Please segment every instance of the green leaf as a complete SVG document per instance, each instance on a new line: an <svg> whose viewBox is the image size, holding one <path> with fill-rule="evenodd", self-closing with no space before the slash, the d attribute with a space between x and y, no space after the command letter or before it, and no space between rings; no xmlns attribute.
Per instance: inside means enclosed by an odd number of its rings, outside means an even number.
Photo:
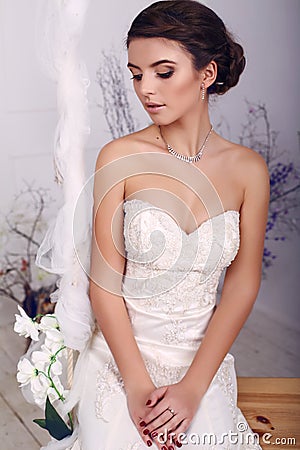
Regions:
<svg viewBox="0 0 300 450"><path fill-rule="evenodd" d="M67 436L71 435L72 431L66 424L62 418L58 413L51 403L48 396L47 397L46 401L45 416L46 428L49 432L51 436L58 440L61 440Z"/></svg>
<svg viewBox="0 0 300 450"><path fill-rule="evenodd" d="M34 419L33 422L37 424L42 428L47 429L46 422L46 420L44 419Z"/></svg>

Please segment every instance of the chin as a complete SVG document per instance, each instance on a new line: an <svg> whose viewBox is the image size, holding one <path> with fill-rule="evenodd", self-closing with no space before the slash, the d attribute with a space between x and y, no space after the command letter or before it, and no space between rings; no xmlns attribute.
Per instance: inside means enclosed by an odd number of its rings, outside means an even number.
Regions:
<svg viewBox="0 0 300 450"><path fill-rule="evenodd" d="M162 118L150 116L151 119L155 125L160 126L166 126L171 124L175 122L176 120L177 119L172 120L168 119L164 119Z"/></svg>

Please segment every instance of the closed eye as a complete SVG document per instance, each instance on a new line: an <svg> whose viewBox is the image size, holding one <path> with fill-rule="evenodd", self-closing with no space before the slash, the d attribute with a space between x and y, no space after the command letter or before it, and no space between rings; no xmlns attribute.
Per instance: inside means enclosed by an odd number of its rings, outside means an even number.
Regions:
<svg viewBox="0 0 300 450"><path fill-rule="evenodd" d="M169 78L174 74L174 70L170 70L170 71L162 73L157 73L158 76L165 79L165 78Z"/></svg>
<svg viewBox="0 0 300 450"><path fill-rule="evenodd" d="M133 79L134 79L138 81L141 81L142 77L142 74L137 74L135 75L134 75L130 78Z"/></svg>
<svg viewBox="0 0 300 450"><path fill-rule="evenodd" d="M174 70L171 70L167 72L157 73L157 76L164 79L170 78L174 73ZM142 79L142 74L138 74L134 75L130 78L139 81L143 80Z"/></svg>

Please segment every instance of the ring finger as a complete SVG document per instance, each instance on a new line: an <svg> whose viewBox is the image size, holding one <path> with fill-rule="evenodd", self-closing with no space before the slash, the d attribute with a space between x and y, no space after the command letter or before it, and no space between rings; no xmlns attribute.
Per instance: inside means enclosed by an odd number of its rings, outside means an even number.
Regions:
<svg viewBox="0 0 300 450"><path fill-rule="evenodd" d="M176 434L175 431L179 424L182 422L183 418L179 418L178 414L174 416L164 423L161 424L152 429L150 436L156 440L157 440L161 445L163 441L165 445L166 444L170 446L175 443L175 438Z"/></svg>
<svg viewBox="0 0 300 450"><path fill-rule="evenodd" d="M169 410L166 410L163 412L149 423L146 425L146 429L144 430L145 434L147 434L146 432L152 433L154 431L160 431L163 426L167 424L172 420L175 415L172 415Z"/></svg>

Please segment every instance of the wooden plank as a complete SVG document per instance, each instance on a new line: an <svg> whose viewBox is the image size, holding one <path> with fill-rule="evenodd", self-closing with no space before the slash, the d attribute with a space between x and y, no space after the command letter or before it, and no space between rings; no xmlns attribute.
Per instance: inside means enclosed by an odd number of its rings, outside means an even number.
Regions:
<svg viewBox="0 0 300 450"><path fill-rule="evenodd" d="M44 412L40 408L36 406L26 402L16 382L14 377L10 376L5 379L3 383L3 387L1 389L1 394L4 399L20 422L22 422L27 429L29 433L35 436L37 442L42 445L45 445L50 439L48 432L44 430L34 423L33 424L33 419L40 418L44 418Z"/></svg>
<svg viewBox="0 0 300 450"><path fill-rule="evenodd" d="M283 448L300 449L300 378L270 378L238 377L238 404L253 431L259 434L261 446L265 449L274 448Z"/></svg>
<svg viewBox="0 0 300 450"><path fill-rule="evenodd" d="M4 450L14 450L18 449L27 450L40 450L40 445L32 436L24 426L18 419L10 408L4 400L0 394L0 448Z"/></svg>
<svg viewBox="0 0 300 450"><path fill-rule="evenodd" d="M13 329L13 324L8 324L5 326L0 327L0 346L6 353L11 360L16 364L20 356L25 353L28 344L27 339L18 335Z"/></svg>
<svg viewBox="0 0 300 450"><path fill-rule="evenodd" d="M15 318L13 314L18 312L15 304L11 302L4 303L4 299L2 305L3 312L8 313L5 319L2 315L0 330L0 394L7 407L2 412L2 419L4 420L7 413L8 420L13 413L14 421L20 422L20 426L26 430L25 434L31 436L35 443L35 447L28 447L28 450L34 448L40 448L41 445L45 445L50 439L49 434L32 422L33 419L43 417L43 411L35 405L29 404L24 398L20 390L16 379L17 363L21 355L25 352L27 345L27 340L14 332L13 327ZM12 433L10 440L14 449L20 448L25 449L22 446L18 447L15 442L15 437ZM0 439L5 431L1 430ZM0 448L7 450L6 447L2 447L2 442Z"/></svg>
<svg viewBox="0 0 300 450"><path fill-rule="evenodd" d="M33 418L39 418L43 417L43 411L37 406L27 403L20 390L16 377L16 364L12 362L5 352L0 347L0 394L17 419L27 428L28 432L35 436L37 442L42 445L46 444L50 439L48 433L32 422Z"/></svg>

